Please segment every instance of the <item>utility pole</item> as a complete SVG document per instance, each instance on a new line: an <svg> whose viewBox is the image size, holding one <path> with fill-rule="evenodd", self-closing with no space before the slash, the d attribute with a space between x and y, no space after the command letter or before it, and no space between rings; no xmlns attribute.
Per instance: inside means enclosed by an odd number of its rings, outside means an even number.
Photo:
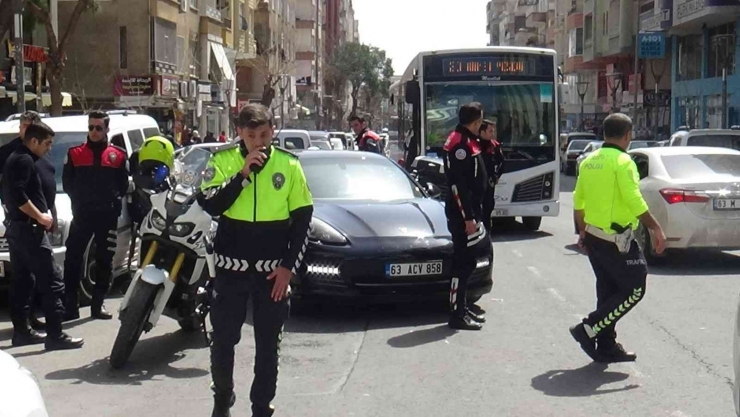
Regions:
<svg viewBox="0 0 740 417"><path fill-rule="evenodd" d="M323 92L321 88L323 84L320 79L321 53L321 1L316 1L316 10L315 17L316 15L315 28L316 32L315 39L315 80L313 81L316 100L316 129L320 131L322 127L321 122L323 115Z"/></svg>
<svg viewBox="0 0 740 417"><path fill-rule="evenodd" d="M17 108L19 113L23 113L26 109L25 104L25 88L23 50L23 0L14 0L13 6L14 12L14 36L16 83L17 89Z"/></svg>

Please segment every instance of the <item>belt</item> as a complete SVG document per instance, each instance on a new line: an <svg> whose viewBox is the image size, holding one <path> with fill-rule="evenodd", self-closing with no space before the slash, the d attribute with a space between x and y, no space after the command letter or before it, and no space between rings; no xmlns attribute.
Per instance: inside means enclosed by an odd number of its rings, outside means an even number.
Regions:
<svg viewBox="0 0 740 417"><path fill-rule="evenodd" d="M602 240L613 243L616 243L617 239L617 234L609 234L605 232L601 229L597 227L587 224L585 231L591 235Z"/></svg>
<svg viewBox="0 0 740 417"><path fill-rule="evenodd" d="M246 272L250 270L258 272L271 272L277 268L281 261L279 260L247 260L235 258L215 253L216 267L229 271L238 272Z"/></svg>

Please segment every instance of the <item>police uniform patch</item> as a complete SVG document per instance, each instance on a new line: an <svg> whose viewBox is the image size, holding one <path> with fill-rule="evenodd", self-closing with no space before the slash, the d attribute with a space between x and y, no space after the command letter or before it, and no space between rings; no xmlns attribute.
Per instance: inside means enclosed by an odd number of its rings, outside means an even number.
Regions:
<svg viewBox="0 0 740 417"><path fill-rule="evenodd" d="M116 153L114 152L109 152L108 155L109 162L114 163L116 162L118 157Z"/></svg>
<svg viewBox="0 0 740 417"><path fill-rule="evenodd" d="M459 160L464 160L467 156L467 154L465 150L463 149L458 149L455 153L455 157Z"/></svg>
<svg viewBox="0 0 740 417"><path fill-rule="evenodd" d="M272 178L273 185L276 190L280 190L283 186L285 183L285 176L281 173L275 173Z"/></svg>
<svg viewBox="0 0 740 417"><path fill-rule="evenodd" d="M206 182L210 182L215 176L215 170L213 167L209 167L204 171L203 175L204 179Z"/></svg>

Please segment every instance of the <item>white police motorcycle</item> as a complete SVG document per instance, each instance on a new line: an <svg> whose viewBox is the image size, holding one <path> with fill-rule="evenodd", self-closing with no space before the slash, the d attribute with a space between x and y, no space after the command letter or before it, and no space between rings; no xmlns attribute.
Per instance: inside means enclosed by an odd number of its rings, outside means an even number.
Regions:
<svg viewBox="0 0 740 417"><path fill-rule="evenodd" d="M172 175L167 176L165 191L150 194L151 208L139 227L140 253L146 255L128 288L119 311L120 328L116 337L109 360L112 367L118 369L127 362L142 333L154 328L162 314L177 320L183 330L188 331L203 330L208 344L208 337L205 327L205 319L209 311L206 281L216 275L211 242L217 225L198 203L203 173L212 154L203 148L185 148L176 157Z"/></svg>

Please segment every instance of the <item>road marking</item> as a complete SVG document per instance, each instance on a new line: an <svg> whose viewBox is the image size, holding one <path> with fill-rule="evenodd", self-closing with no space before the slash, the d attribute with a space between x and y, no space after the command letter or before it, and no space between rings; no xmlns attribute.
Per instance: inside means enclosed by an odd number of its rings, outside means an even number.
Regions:
<svg viewBox="0 0 740 417"><path fill-rule="evenodd" d="M541 273L540 272L536 267L532 266L527 266L527 269L533 274L538 277L541 277Z"/></svg>
<svg viewBox="0 0 740 417"><path fill-rule="evenodd" d="M553 288L548 288L547 290L553 298L554 298L561 302L565 303L566 301L565 297L564 297L560 294L559 294L557 290Z"/></svg>
<svg viewBox="0 0 740 417"><path fill-rule="evenodd" d="M518 250L514 249L512 249L512 253L516 256L520 258L523 258L523 254Z"/></svg>

